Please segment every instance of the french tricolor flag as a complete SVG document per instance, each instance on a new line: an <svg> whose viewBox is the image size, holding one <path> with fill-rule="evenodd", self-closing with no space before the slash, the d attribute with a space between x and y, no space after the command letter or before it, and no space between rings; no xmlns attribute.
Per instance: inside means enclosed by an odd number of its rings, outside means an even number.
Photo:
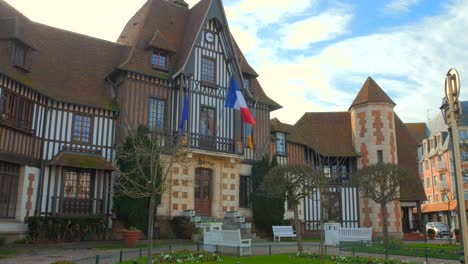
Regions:
<svg viewBox="0 0 468 264"><path fill-rule="evenodd" d="M235 79L234 75L231 76L230 84L227 95L225 103L225 107L229 108L233 108L237 110L240 110L242 119L243 122L251 125L255 125L256 123L250 112L245 100L237 83Z"/></svg>

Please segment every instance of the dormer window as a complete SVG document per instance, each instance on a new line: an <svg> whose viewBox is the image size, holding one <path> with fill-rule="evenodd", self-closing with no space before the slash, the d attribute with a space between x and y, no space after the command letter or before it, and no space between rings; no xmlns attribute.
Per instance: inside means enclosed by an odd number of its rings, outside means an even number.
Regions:
<svg viewBox="0 0 468 264"><path fill-rule="evenodd" d="M20 68L24 70L29 70L29 57L31 52L29 47L17 41L13 43L12 56L12 62L13 66Z"/></svg>
<svg viewBox="0 0 468 264"><path fill-rule="evenodd" d="M252 94L254 94L254 91L251 84L251 80L246 78L244 80L244 89L250 90L248 91Z"/></svg>
<svg viewBox="0 0 468 264"><path fill-rule="evenodd" d="M152 67L155 69L166 71L168 71L168 57L166 53L161 51L158 51L154 50L152 56Z"/></svg>

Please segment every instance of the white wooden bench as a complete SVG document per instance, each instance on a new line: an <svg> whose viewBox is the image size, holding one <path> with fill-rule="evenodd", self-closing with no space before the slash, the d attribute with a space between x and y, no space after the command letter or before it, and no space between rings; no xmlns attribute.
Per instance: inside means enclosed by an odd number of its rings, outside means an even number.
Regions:
<svg viewBox="0 0 468 264"><path fill-rule="evenodd" d="M239 251L239 256L251 255L251 239L241 239L241 234L239 228L238 230L212 230L210 231L204 230L204 247L205 251L211 252L215 251L216 246L237 248Z"/></svg>
<svg viewBox="0 0 468 264"><path fill-rule="evenodd" d="M342 228L338 229L339 235L339 241L342 242L361 242L359 241L371 242L372 240L372 227L368 228Z"/></svg>
<svg viewBox="0 0 468 264"><path fill-rule="evenodd" d="M295 238L296 236L295 232L293 230L292 226L272 226L274 239L275 242L277 238L279 242L281 238L282 237L291 237Z"/></svg>

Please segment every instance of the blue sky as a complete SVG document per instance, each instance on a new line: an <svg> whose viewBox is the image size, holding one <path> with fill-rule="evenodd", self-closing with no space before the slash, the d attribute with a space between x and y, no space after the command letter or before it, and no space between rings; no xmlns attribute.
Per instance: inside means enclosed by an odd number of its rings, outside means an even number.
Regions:
<svg viewBox="0 0 468 264"><path fill-rule="evenodd" d="M259 80L268 95L282 105L283 109L273 112L272 116L286 123L295 123L305 112L324 111L346 111L367 77L372 76L397 104L395 111L406 122L425 122L429 116L437 114L443 94L444 75L453 66L460 72L462 88L461 98L466 99L463 85L468 78L468 54L465 50L468 44L468 0L378 0L372 1L308 0L223 0L231 31L250 62L259 74ZM91 0L73 1L51 0L6 0L32 20L57 27L112 41L116 39L128 20L146 0ZM192 6L198 0L185 0Z"/></svg>

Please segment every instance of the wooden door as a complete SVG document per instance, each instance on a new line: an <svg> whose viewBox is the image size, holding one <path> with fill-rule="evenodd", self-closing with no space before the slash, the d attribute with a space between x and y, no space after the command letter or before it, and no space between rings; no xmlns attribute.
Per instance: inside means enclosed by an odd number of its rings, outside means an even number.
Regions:
<svg viewBox="0 0 468 264"><path fill-rule="evenodd" d="M196 171L194 188L195 210L196 215L203 216L211 216L211 212L212 180L212 171L208 169L198 168Z"/></svg>

